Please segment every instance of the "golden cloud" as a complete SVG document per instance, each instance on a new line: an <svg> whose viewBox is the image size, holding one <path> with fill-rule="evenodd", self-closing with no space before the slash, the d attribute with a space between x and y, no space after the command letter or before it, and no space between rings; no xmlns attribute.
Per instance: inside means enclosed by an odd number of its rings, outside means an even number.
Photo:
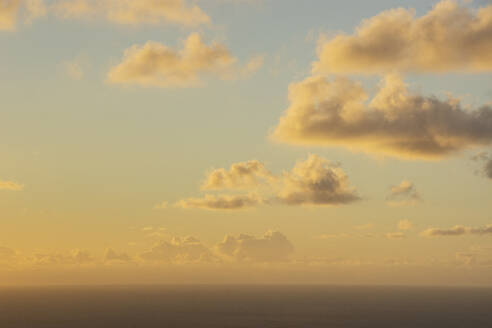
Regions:
<svg viewBox="0 0 492 328"><path fill-rule="evenodd" d="M412 182L407 180L403 180L399 185L393 186L390 189L390 193L386 198L389 204L394 206L407 205L414 205L422 200L415 186Z"/></svg>
<svg viewBox="0 0 492 328"><path fill-rule="evenodd" d="M55 14L60 17L68 19L102 17L113 23L131 25L135 25L144 23L149 24L156 24L171 23L189 26L194 26L211 22L210 19L197 5L188 5L185 0L78 0L60 0L55 2L52 8Z"/></svg>
<svg viewBox="0 0 492 328"><path fill-rule="evenodd" d="M367 152L384 154L401 158L422 159L438 159L474 146L485 145L492 143L492 110L488 105L475 110L464 109L456 99L443 100L411 93L401 79L395 75L387 75L379 90L369 103L366 103L368 96L360 84L346 78L339 77L331 81L323 77L310 77L301 82L292 84L289 89L290 106L273 132L272 137L276 140L292 144L336 146Z"/></svg>
<svg viewBox="0 0 492 328"><path fill-rule="evenodd" d="M280 175L274 175L267 170L263 163L254 160L232 164L229 170L222 168L213 170L207 177L202 186L204 190L241 189L264 187L258 190L261 195L253 193L238 195L206 195L202 198L192 198L184 199L176 203L176 206L184 208L198 208L214 210L225 210L242 209L262 204L272 204L277 203L289 205L311 205L315 206L347 204L361 199L353 188L349 186L347 175L338 165L316 155L311 155L304 161L298 161L291 171L284 172Z"/></svg>
<svg viewBox="0 0 492 328"><path fill-rule="evenodd" d="M342 169L333 163L316 155L311 155L304 161L298 162L292 170L283 174L282 181L282 186L277 196L278 200L288 205L337 205L350 203L360 199L353 188L349 187L348 178Z"/></svg>
<svg viewBox="0 0 492 328"><path fill-rule="evenodd" d="M46 8L44 4L43 0L0 0L0 31L10 31L15 30L20 16L22 15L23 20L27 23L38 17L46 15Z"/></svg>
<svg viewBox="0 0 492 328"><path fill-rule="evenodd" d="M20 0L2 1L0 3L0 30L11 30L15 29L17 21L18 12L20 8Z"/></svg>
<svg viewBox="0 0 492 328"><path fill-rule="evenodd" d="M170 241L161 241L155 244L151 249L140 254L140 258L146 261L160 262L181 263L204 262L208 262L214 258L212 253L209 248L204 245L197 239L193 237L187 237L183 238L175 237Z"/></svg>
<svg viewBox="0 0 492 328"><path fill-rule="evenodd" d="M186 87L198 85L204 75L214 76L224 79L230 78L237 74L235 65L237 60L224 45L213 41L209 46L205 44L199 34L193 33L183 42L183 49L179 50L172 49L160 43L150 41L142 46L135 45L124 51L124 57L121 62L110 70L108 74L108 82L118 84L134 84L144 86L171 87Z"/></svg>
<svg viewBox="0 0 492 328"><path fill-rule="evenodd" d="M218 252L229 257L242 261L272 262L288 260L289 256L294 252L294 248L292 244L285 235L277 231L267 231L261 238L246 234L240 234L239 236L227 235L222 242L216 246Z"/></svg>
<svg viewBox="0 0 492 328"><path fill-rule="evenodd" d="M209 173L202 186L202 190L239 189L245 189L258 186L262 182L268 181L273 179L272 174L266 169L264 164L256 160L251 160L246 162L241 162L232 164L229 170L222 168L216 169Z"/></svg>
<svg viewBox="0 0 492 328"><path fill-rule="evenodd" d="M190 198L181 200L175 205L185 209L191 208L195 208L211 210L236 210L243 209L255 206L262 203L262 199L255 194L241 195L210 195L206 194L203 198Z"/></svg>
<svg viewBox="0 0 492 328"><path fill-rule="evenodd" d="M11 181L1 181L0 179L0 190L20 191L21 191L24 189L24 185Z"/></svg>
<svg viewBox="0 0 492 328"><path fill-rule="evenodd" d="M468 234L477 235L481 235L492 234L492 224L481 227L466 227L462 225L458 225L451 228L445 229L434 228L430 228L421 232L422 236L430 237L453 236L460 236Z"/></svg>
<svg viewBox="0 0 492 328"><path fill-rule="evenodd" d="M492 70L492 6L487 6L474 11L451 0L444 0L434 6L432 10L422 17L416 18L415 11L401 8L385 11L369 19L364 20L353 35L340 34L331 39L321 40L318 50L319 61L313 63L313 71L319 73L359 73L378 74L395 70L403 72L432 72L465 71L478 72Z"/></svg>

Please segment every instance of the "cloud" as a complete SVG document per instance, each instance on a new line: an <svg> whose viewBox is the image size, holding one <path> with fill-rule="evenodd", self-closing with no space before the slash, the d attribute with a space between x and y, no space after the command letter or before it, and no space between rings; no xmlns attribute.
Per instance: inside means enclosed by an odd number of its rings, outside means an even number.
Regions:
<svg viewBox="0 0 492 328"><path fill-rule="evenodd" d="M105 19L112 23L128 25L149 24L155 25L169 23L190 26L196 26L202 24L210 23L210 19L197 5L188 5L186 0L78 0L58 0L52 7L53 12L59 17L67 19L81 19L79 18L91 19L96 17Z"/></svg>
<svg viewBox="0 0 492 328"><path fill-rule="evenodd" d="M183 238L177 237L173 237L171 241L161 241L155 244L150 250L143 252L140 256L143 260L156 262L186 263L207 261L208 262L214 258L212 252L197 239L193 237L187 237Z"/></svg>
<svg viewBox="0 0 492 328"><path fill-rule="evenodd" d="M284 261L288 260L290 255L294 252L294 248L292 244L285 235L277 231L268 231L261 237L257 237L245 234L240 234L239 236L227 235L222 242L216 246L218 252L222 254L240 261L273 262Z"/></svg>
<svg viewBox="0 0 492 328"><path fill-rule="evenodd" d="M481 235L492 234L492 224L481 227L466 227L462 225L458 225L448 229L429 228L422 232L421 233L422 236L429 237L456 236L460 236L468 234L477 235Z"/></svg>
<svg viewBox="0 0 492 328"><path fill-rule="evenodd" d="M31 23L34 19L44 16L47 14L47 9L45 5L43 0L24 0L23 2L26 13L25 14L25 20L27 23Z"/></svg>
<svg viewBox="0 0 492 328"><path fill-rule="evenodd" d="M13 250L7 247L4 247L0 246L0 260L13 258L14 257L16 256L16 252Z"/></svg>
<svg viewBox="0 0 492 328"><path fill-rule="evenodd" d="M245 162L241 162L232 164L229 170L222 168L216 169L209 173L202 186L202 190L209 190L232 189L230 190L244 189L256 187L262 182L273 179L272 174L265 168L264 164L256 160L252 160Z"/></svg>
<svg viewBox="0 0 492 328"><path fill-rule="evenodd" d="M74 59L63 62L63 68L65 72L71 79L76 80L81 80L83 79L85 75L85 71L87 67L87 61L86 59L82 57L77 57L79 58L74 58Z"/></svg>
<svg viewBox="0 0 492 328"><path fill-rule="evenodd" d="M492 224L490 224L483 227L470 228L468 229L469 233L474 234L483 235L488 234L492 234Z"/></svg>
<svg viewBox="0 0 492 328"><path fill-rule="evenodd" d="M255 206L262 203L262 199L255 194L241 195L211 195L207 194L202 198L190 198L181 200L175 205L183 208L197 208L211 210L237 210Z"/></svg>
<svg viewBox="0 0 492 328"><path fill-rule="evenodd" d="M1 181L0 179L0 190L20 191L21 191L24 189L24 185L11 181Z"/></svg>
<svg viewBox="0 0 492 328"><path fill-rule="evenodd" d="M188 198L177 202L176 206L184 208L199 208L213 210L230 210L251 207L261 204L310 205L314 206L333 205L341 205L351 203L360 199L355 189L349 185L348 178L344 171L338 165L316 155L311 155L304 161L299 161L291 171L284 172L280 175L272 175L261 162L254 160L232 164L229 170L222 168L214 170L208 174L202 186L203 190L213 190L230 189L234 190L261 187L261 195L254 193L239 195L214 195L208 194L201 198Z"/></svg>
<svg viewBox="0 0 492 328"><path fill-rule="evenodd" d="M2 0L0 3L0 30L13 30L16 25L18 12L20 7L20 0L14 0L8 1Z"/></svg>
<svg viewBox="0 0 492 328"><path fill-rule="evenodd" d="M406 238L406 235L402 232L389 232L391 233L386 233L386 238L391 239L401 239Z"/></svg>
<svg viewBox="0 0 492 328"><path fill-rule="evenodd" d="M264 62L264 56L256 56L252 58L251 58L241 70L241 75L244 77L248 77L256 72L263 66Z"/></svg>
<svg viewBox="0 0 492 328"><path fill-rule="evenodd" d="M126 253L122 252L117 252L111 248L107 248L105 251L104 256L104 262L131 262L132 258Z"/></svg>
<svg viewBox="0 0 492 328"><path fill-rule="evenodd" d="M412 222L406 219L404 220L400 220L398 224L398 229L404 231L409 230L413 228L413 226Z"/></svg>
<svg viewBox="0 0 492 328"><path fill-rule="evenodd" d="M371 223L367 223L369 224L366 224L354 226L354 229L359 230L368 230L373 228L374 226L375 225Z"/></svg>
<svg viewBox="0 0 492 328"><path fill-rule="evenodd" d="M75 249L67 254L61 253L38 253L34 254L34 263L42 265L76 265L87 264L91 263L95 261L91 254L85 250Z"/></svg>
<svg viewBox="0 0 492 328"><path fill-rule="evenodd" d="M135 45L125 50L123 59L119 64L111 68L108 74L108 82L116 84L134 84L142 86L167 87L187 87L199 85L204 76L212 76L227 79L233 77L235 73L237 60L224 45L214 41L209 45L205 44L199 34L193 33L184 41L182 50L175 50L157 42L149 41L144 46Z"/></svg>
<svg viewBox="0 0 492 328"><path fill-rule="evenodd" d="M456 259L458 262L459 263L466 265L473 265L477 263L477 254L473 253L465 252L457 252L456 255Z"/></svg>
<svg viewBox="0 0 492 328"><path fill-rule="evenodd" d="M360 199L355 190L349 186L348 178L341 168L333 163L316 155L311 155L304 161L298 162L290 172L284 172L281 182L282 186L276 198L281 202L288 205L339 205L351 203Z"/></svg>
<svg viewBox="0 0 492 328"><path fill-rule="evenodd" d="M345 233L339 233L335 234L322 234L318 236L314 237L317 239L327 240L330 239L343 239L351 237L353 237L352 235Z"/></svg>
<svg viewBox="0 0 492 328"><path fill-rule="evenodd" d="M427 97L409 92L407 87L397 75L388 75L375 96L367 103L368 96L360 84L345 78L339 77L331 81L323 77L310 77L301 82L292 84L289 88L290 106L271 135L276 140L292 144L309 145L339 146L361 151L388 155L408 159L438 159L474 146L491 144L492 140L492 109L486 105L476 110L463 109L458 101L452 99L445 101L432 97Z"/></svg>
<svg viewBox="0 0 492 328"><path fill-rule="evenodd" d="M164 201L154 206L154 209L166 209L168 206L168 202L166 201Z"/></svg>
<svg viewBox="0 0 492 328"><path fill-rule="evenodd" d="M481 168L481 172L486 178L491 179L492 179L492 157L491 155L486 153L487 152L480 152L472 157L473 160L479 162L483 163L483 167Z"/></svg>
<svg viewBox="0 0 492 328"><path fill-rule="evenodd" d="M460 5L454 1L444 0L435 5L431 11L419 18L415 18L415 10L399 8L385 11L369 19L364 20L352 35L339 34L331 39L321 38L318 50L319 61L314 63L312 71L322 73L359 73L378 74L395 70L403 72L437 72L460 71L479 72L492 70L492 6L488 5L475 11Z"/></svg>
<svg viewBox="0 0 492 328"><path fill-rule="evenodd" d="M42 0L0 0L0 31L11 31L15 30L18 22L21 17L25 23L29 23L36 18L46 15L46 8Z"/></svg>
<svg viewBox="0 0 492 328"><path fill-rule="evenodd" d="M421 201L421 197L417 191L415 185L411 182L407 180L403 180L399 185L393 186L390 189L390 193L386 198L389 204L394 206L409 205L413 205ZM407 222L411 225L409 221ZM402 223L403 221L399 222Z"/></svg>

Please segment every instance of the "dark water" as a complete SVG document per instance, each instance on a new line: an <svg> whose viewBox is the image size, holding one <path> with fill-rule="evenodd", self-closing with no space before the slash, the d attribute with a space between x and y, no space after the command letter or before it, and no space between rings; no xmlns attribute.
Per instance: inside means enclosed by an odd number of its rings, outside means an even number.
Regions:
<svg viewBox="0 0 492 328"><path fill-rule="evenodd" d="M277 286L166 286L150 287L78 287L34 288L0 288L0 328L23 328L52 327L68 328L91 327L117 328L136 327L194 327L327 327L389 327L393 328L458 327L463 328L492 327L492 289L466 288L375 287Z"/></svg>

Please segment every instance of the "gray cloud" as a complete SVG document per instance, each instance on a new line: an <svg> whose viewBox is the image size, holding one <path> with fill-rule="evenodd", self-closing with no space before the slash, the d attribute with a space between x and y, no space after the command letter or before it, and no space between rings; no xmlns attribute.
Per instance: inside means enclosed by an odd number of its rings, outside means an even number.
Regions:
<svg viewBox="0 0 492 328"><path fill-rule="evenodd" d="M401 239L406 238L406 235L402 232L390 232L385 234L386 238L391 239Z"/></svg>
<svg viewBox="0 0 492 328"><path fill-rule="evenodd" d="M478 72L492 70L492 6L489 5L476 11L460 5L456 1L444 0L435 5L433 9L425 15L419 18L415 18L415 10L399 8L385 11L369 19L364 20L352 35L340 34L330 39L322 38L318 49L319 61L313 65L314 72L333 73L362 73L377 74L390 71L430 72L467 71Z"/></svg>
<svg viewBox="0 0 492 328"><path fill-rule="evenodd" d="M360 199L355 190L349 186L348 178L342 169L337 165L316 155L311 155L304 161L298 162L290 172L284 172L281 182L282 187L277 195L278 200L288 205L337 205L350 203Z"/></svg>
<svg viewBox="0 0 492 328"><path fill-rule="evenodd" d="M256 160L251 160L246 162L241 162L232 164L229 170L222 168L216 169L209 173L202 186L202 190L239 189L245 189L258 186L262 182L273 180L272 174L266 169L264 164Z"/></svg>
<svg viewBox="0 0 492 328"><path fill-rule="evenodd" d="M421 201L421 197L417 191L415 185L411 182L407 180L403 180L399 185L392 186L388 195L386 199L390 205L413 205Z"/></svg>
<svg viewBox="0 0 492 328"><path fill-rule="evenodd" d="M222 242L216 246L218 252L234 259L242 261L272 262L281 261L286 261L293 252L294 248L292 244L285 235L277 231L268 231L261 237L257 237L245 234L241 234L238 236L227 235Z"/></svg>
<svg viewBox="0 0 492 328"><path fill-rule="evenodd" d="M108 248L105 250L104 257L104 262L131 262L132 258L126 253L122 252L118 252L112 249L112 248Z"/></svg>
<svg viewBox="0 0 492 328"><path fill-rule="evenodd" d="M483 227L467 227L462 225L458 225L448 229L429 228L421 233L422 236L430 237L453 236L461 236L469 234L470 235L481 235L492 234L492 223Z"/></svg>
<svg viewBox="0 0 492 328"><path fill-rule="evenodd" d="M384 83L368 105L366 104L367 96L361 85L348 79L340 77L330 81L323 77L310 77L301 82L292 84L289 89L290 106L275 129L272 136L276 140L292 144L311 145L339 146L371 153L380 153L407 159L434 159L441 158L474 146L492 144L492 109L486 106L473 110L464 109L456 99L442 100L410 93L401 79L395 75L390 75L385 78Z"/></svg>
<svg viewBox="0 0 492 328"><path fill-rule="evenodd" d="M188 208L197 208L211 210L237 210L255 206L262 203L262 199L255 194L241 195L210 195L206 194L203 198L189 198L181 200L177 202L176 206L187 209Z"/></svg>
<svg viewBox="0 0 492 328"><path fill-rule="evenodd" d="M46 265L77 265L93 263L95 260L89 252L85 250L75 249L68 254L62 253L38 253L34 254L33 260L35 264Z"/></svg>
<svg viewBox="0 0 492 328"><path fill-rule="evenodd" d="M492 180L492 156L489 154L485 152L480 152L472 157L472 160L483 164L482 168L481 169L481 174L487 178Z"/></svg>
<svg viewBox="0 0 492 328"><path fill-rule="evenodd" d="M204 245L197 239L193 237L187 237L183 238L175 237L170 241L161 241L155 244L151 249L140 254L140 258L147 261L167 262L176 263L185 263L209 261L213 259L213 255L209 248Z"/></svg>

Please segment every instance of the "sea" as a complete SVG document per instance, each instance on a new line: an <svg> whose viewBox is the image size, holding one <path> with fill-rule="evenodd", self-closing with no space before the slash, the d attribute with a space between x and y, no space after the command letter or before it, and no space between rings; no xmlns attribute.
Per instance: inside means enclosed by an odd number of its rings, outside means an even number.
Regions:
<svg viewBox="0 0 492 328"><path fill-rule="evenodd" d="M20 287L0 287L0 328L144 328L148 327L171 328L194 328L249 327L262 328L279 327L332 328L339 327L350 328L355 327L428 328L488 328L492 327L492 288L373 286L274 286L270 285L212 286L191 286L96 286Z"/></svg>

